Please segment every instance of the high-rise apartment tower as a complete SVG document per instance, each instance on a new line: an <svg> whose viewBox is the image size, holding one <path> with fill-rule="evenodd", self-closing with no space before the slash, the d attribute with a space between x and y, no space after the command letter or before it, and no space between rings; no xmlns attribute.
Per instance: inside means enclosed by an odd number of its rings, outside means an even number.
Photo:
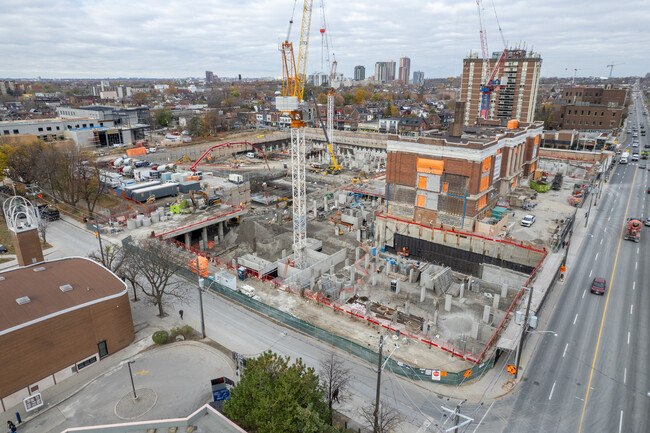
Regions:
<svg viewBox="0 0 650 433"><path fill-rule="evenodd" d="M354 80L357 81L363 81L365 78L365 67L360 65L354 67Z"/></svg>
<svg viewBox="0 0 650 433"><path fill-rule="evenodd" d="M398 78L401 83L406 85L409 84L410 70L410 58L405 56L400 58L399 65L399 74Z"/></svg>

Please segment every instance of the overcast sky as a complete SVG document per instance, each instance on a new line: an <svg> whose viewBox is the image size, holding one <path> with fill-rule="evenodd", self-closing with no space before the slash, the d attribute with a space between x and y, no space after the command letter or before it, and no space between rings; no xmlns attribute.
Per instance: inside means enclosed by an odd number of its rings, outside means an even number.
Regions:
<svg viewBox="0 0 650 433"><path fill-rule="evenodd" d="M211 70L218 76L260 77L281 75L281 58L277 44L285 38L295 0L0 0L0 78L47 78L160 77L179 78L204 76L204 70ZM607 64L616 63L613 76L645 75L650 69L650 5L647 0L606 1L602 0L483 0L489 52L502 50L504 46L498 30L495 8L508 46L519 45L540 53L543 59L542 76L572 76L576 67L578 76L608 76ZM340 72L350 77L356 64L365 66L367 76L373 75L375 62L407 56L411 58L411 71L422 70L427 78L459 76L463 58L471 51L480 51L478 11L475 0L428 1L424 0L322 0L325 4L328 31ZM321 0L314 0L307 73L321 70ZM290 40L298 43L303 1L298 0Z"/></svg>

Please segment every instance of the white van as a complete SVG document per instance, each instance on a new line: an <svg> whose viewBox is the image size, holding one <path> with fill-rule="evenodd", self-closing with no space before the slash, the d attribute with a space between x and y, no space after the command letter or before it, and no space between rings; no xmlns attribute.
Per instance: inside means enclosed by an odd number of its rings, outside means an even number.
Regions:
<svg viewBox="0 0 650 433"><path fill-rule="evenodd" d="M255 158L255 153L253 152L249 152L245 155L249 158Z"/></svg>

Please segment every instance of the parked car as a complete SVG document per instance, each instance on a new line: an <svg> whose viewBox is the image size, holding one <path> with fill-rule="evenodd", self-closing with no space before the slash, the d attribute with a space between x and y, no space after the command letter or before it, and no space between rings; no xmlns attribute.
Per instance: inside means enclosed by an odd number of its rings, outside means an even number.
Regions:
<svg viewBox="0 0 650 433"><path fill-rule="evenodd" d="M8 252L8 250L4 245L0 244L0 254L4 254Z"/></svg>
<svg viewBox="0 0 650 433"><path fill-rule="evenodd" d="M522 220L521 221L521 225L527 227L528 227L532 226L536 219L535 215L529 214L525 216L524 216Z"/></svg>
<svg viewBox="0 0 650 433"><path fill-rule="evenodd" d="M644 225L646 226L650 226L650 217L649 217L644 221Z"/></svg>
<svg viewBox="0 0 650 433"><path fill-rule="evenodd" d="M604 295L606 288L606 280L601 277L597 277L593 280L591 288L591 292L595 294Z"/></svg>
<svg viewBox="0 0 650 433"><path fill-rule="evenodd" d="M38 205L38 211L42 218L46 219L48 221L52 221L59 220L60 218L60 214L58 210L54 207L49 206L45 204L41 204L43 205Z"/></svg>

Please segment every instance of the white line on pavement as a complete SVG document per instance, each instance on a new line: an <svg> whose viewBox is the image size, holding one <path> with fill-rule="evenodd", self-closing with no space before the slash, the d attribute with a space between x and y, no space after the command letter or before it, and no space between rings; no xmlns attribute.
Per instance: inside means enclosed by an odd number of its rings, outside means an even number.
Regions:
<svg viewBox="0 0 650 433"><path fill-rule="evenodd" d="M568 349L568 343L567 343L563 352L563 358L565 357L567 349Z"/></svg>
<svg viewBox="0 0 650 433"><path fill-rule="evenodd" d="M629 346L630 340L630 333L628 330L627 339L627 343Z"/></svg>
<svg viewBox="0 0 650 433"><path fill-rule="evenodd" d="M600 244L601 246L603 242L603 239L601 239Z"/></svg>
<svg viewBox="0 0 650 433"><path fill-rule="evenodd" d="M631 304L630 309L630 315L634 314L633 313L633 304Z"/></svg>
<svg viewBox="0 0 650 433"><path fill-rule="evenodd" d="M621 410L620 414L619 429L619 433L623 432L622 431L623 417L623 410Z"/></svg>
<svg viewBox="0 0 650 433"><path fill-rule="evenodd" d="M637 254L639 254L639 247L637 247Z"/></svg>
<svg viewBox="0 0 650 433"><path fill-rule="evenodd" d="M599 255L599 253L597 253L594 260L596 261Z"/></svg>
<svg viewBox="0 0 650 433"><path fill-rule="evenodd" d="M635 282L633 282L633 290L635 290Z"/></svg>
<svg viewBox="0 0 650 433"><path fill-rule="evenodd" d="M573 324L574 325L575 325L578 317L578 315L577 313L574 319Z"/></svg>
<svg viewBox="0 0 650 433"><path fill-rule="evenodd" d="M590 270L589 278L590 276L591 278L593 270Z"/></svg>
<svg viewBox="0 0 650 433"><path fill-rule="evenodd" d="M635 262L635 270L639 269L638 268L638 262L639 261Z"/></svg>
<svg viewBox="0 0 650 433"><path fill-rule="evenodd" d="M584 289L582 297L584 299L586 293L586 289Z"/></svg>
<svg viewBox="0 0 650 433"><path fill-rule="evenodd" d="M624 384L626 384L626 380L627 368L624 368L624 376L623 380Z"/></svg>
<svg viewBox="0 0 650 433"><path fill-rule="evenodd" d="M554 382L548 399L551 400L552 398L552 396L556 382Z"/></svg>

